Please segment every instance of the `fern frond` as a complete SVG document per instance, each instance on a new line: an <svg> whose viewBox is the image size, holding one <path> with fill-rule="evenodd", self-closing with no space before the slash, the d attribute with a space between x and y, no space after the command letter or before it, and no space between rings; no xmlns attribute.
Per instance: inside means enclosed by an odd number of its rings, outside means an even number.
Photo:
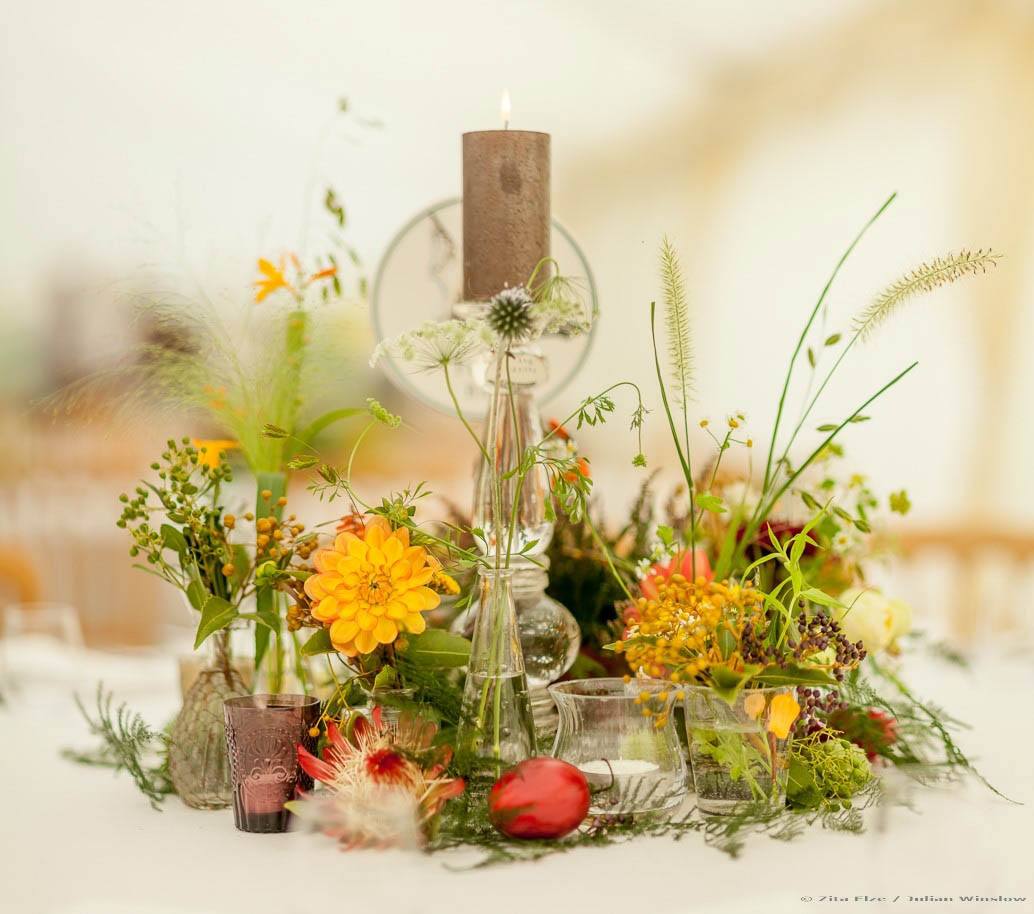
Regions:
<svg viewBox="0 0 1034 914"><path fill-rule="evenodd" d="M665 320L668 338L670 368L673 382L672 399L682 406L688 402L693 386L693 359L687 297L681 267L677 253L666 236L661 247L661 275L663 287L665 310Z"/></svg>
<svg viewBox="0 0 1034 914"><path fill-rule="evenodd" d="M855 331L866 340L906 299L956 281L966 275L982 273L995 266L1000 256L989 250L980 249L975 251L963 250L958 253L936 258L921 265L885 289L872 304L856 317L853 324Z"/></svg>

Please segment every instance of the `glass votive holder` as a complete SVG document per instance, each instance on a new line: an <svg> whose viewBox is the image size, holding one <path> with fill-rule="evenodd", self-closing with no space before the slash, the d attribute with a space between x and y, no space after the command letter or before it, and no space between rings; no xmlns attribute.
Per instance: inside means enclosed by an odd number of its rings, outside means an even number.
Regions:
<svg viewBox="0 0 1034 914"><path fill-rule="evenodd" d="M227 745L230 763L235 824L238 830L255 833L273 833L286 831L290 814L283 805L295 797L298 790L312 790L312 779L301 770L297 761L297 747L299 743L314 753L317 740L308 734L320 717L320 703L316 697L297 694L260 694L229 699L224 702L224 711Z"/></svg>
<svg viewBox="0 0 1034 914"><path fill-rule="evenodd" d="M590 815L632 815L668 811L679 805L687 794L687 773L685 761L671 717L673 685L657 680L633 680L627 683L621 678L600 678L561 682L548 687L559 711L559 726L551 754L578 767L588 779L591 793Z"/></svg>

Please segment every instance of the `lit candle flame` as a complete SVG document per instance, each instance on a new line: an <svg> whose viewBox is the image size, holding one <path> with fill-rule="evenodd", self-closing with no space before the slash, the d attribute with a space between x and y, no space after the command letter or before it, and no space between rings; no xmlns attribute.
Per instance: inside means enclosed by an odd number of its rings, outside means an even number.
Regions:
<svg viewBox="0 0 1034 914"><path fill-rule="evenodd" d="M503 122L504 129L508 129L511 116L512 107L510 94L508 89L504 89L501 99L500 111Z"/></svg>

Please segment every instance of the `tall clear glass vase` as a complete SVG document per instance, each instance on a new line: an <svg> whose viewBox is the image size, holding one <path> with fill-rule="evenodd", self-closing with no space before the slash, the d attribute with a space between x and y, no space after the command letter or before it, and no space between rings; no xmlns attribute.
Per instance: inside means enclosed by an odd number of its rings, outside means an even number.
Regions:
<svg viewBox="0 0 1034 914"><path fill-rule="evenodd" d="M512 585L513 570L484 567L480 569L480 605L474 631L465 687L458 739L459 759L469 770L475 783L480 779L494 779L507 767L536 754L535 732L519 635Z"/></svg>
<svg viewBox="0 0 1034 914"><path fill-rule="evenodd" d="M498 546L505 552L508 546L511 555L537 556L545 552L552 537L554 525L547 518L546 506L549 495L549 483L545 468L538 463L526 473L522 485L511 471L519 466L525 448L539 442L543 436L541 416L535 399L537 386L547 380L547 363L543 355L532 347L515 347L494 357L494 370L485 381L491 397L485 436L486 447L493 460L492 467L482 460L477 473L473 506L473 527L484 531L484 538L477 543L483 553L492 554ZM497 484L499 492L492 491Z"/></svg>

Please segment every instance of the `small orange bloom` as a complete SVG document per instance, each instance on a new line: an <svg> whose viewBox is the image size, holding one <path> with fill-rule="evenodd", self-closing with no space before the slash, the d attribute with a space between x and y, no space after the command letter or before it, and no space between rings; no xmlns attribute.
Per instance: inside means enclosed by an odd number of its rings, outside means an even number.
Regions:
<svg viewBox="0 0 1034 914"><path fill-rule="evenodd" d="M292 288L284 275L284 259L281 259L279 266L275 265L270 261L260 257L258 261L258 269L262 275L254 284L257 289L255 297L255 303L262 302L267 296L282 288Z"/></svg>
<svg viewBox="0 0 1034 914"><path fill-rule="evenodd" d="M308 282L313 282L322 279L333 277L337 273L337 269L334 265L312 274L309 278Z"/></svg>
<svg viewBox="0 0 1034 914"><path fill-rule="evenodd" d="M772 699L768 726L768 730L781 740L788 737L790 729L796 720L800 712L800 706L791 693L784 693L776 696Z"/></svg>
<svg viewBox="0 0 1034 914"><path fill-rule="evenodd" d="M755 692L746 697L743 704L744 710L752 720L756 720L760 715L764 709L765 703L765 699L762 694Z"/></svg>
<svg viewBox="0 0 1034 914"><path fill-rule="evenodd" d="M192 444L199 452L199 464L212 468L218 467L224 451L236 449L240 445L237 441L225 439L196 439L191 439Z"/></svg>
<svg viewBox="0 0 1034 914"><path fill-rule="evenodd" d="M570 440L570 435L564 426L554 419L550 419L547 423L550 431L553 435L561 440L566 441Z"/></svg>
<svg viewBox="0 0 1034 914"><path fill-rule="evenodd" d="M568 472L564 473L564 479L569 482L573 483L578 481L579 476L586 478L591 478L591 471L589 463L585 458L579 458L576 464L576 469Z"/></svg>

